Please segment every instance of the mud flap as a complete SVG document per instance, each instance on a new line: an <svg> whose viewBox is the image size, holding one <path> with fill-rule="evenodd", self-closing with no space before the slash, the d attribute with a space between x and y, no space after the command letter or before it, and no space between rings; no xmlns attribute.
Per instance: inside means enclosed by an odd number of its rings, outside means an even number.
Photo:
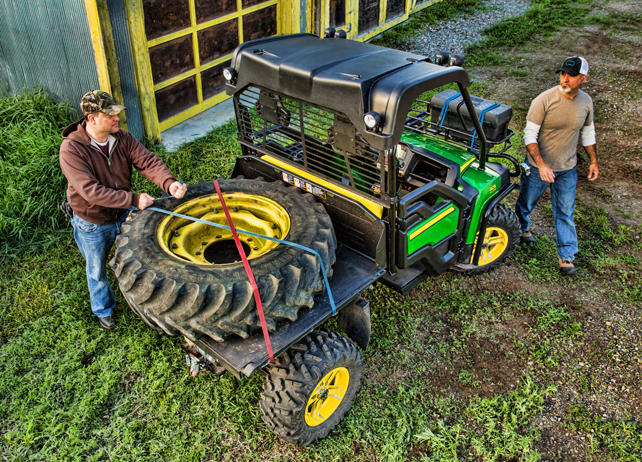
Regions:
<svg viewBox="0 0 642 462"><path fill-rule="evenodd" d="M360 297L354 302L339 311L338 316L338 324L341 330L363 350L367 349L371 335L370 305L368 300Z"/></svg>

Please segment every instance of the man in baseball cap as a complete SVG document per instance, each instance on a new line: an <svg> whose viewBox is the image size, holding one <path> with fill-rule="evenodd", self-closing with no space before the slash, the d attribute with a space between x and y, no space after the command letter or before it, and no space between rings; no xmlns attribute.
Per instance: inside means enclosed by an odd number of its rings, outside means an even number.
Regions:
<svg viewBox="0 0 642 462"><path fill-rule="evenodd" d="M588 75L589 66L587 61L582 57L578 56L574 56L566 59L563 64L561 68L556 71L556 73L566 72L568 74L573 77L575 77L580 74L585 76Z"/></svg>
<svg viewBox="0 0 642 462"><path fill-rule="evenodd" d="M527 161L531 166L530 176L521 175L520 192L516 205L516 213L521 224L522 231L521 242L525 244L531 244L536 242L529 229L530 221L529 217L545 190L550 186L551 192L551 203L555 222L557 249L561 274L571 276L577 274L573 262L575 255L578 251L578 241L574 220L574 211L577 180L577 161L578 139L591 159L588 174L588 181L597 180L599 173L597 162L595 130L593 120L593 105L591 97L579 89L586 82L589 68L587 61L583 57L574 56L565 59L561 67L556 71L560 76L558 85L544 92L532 101L527 117L527 122L524 131L524 143L528 152Z"/></svg>
<svg viewBox="0 0 642 462"><path fill-rule="evenodd" d="M71 208L74 237L81 253L86 261L86 274L92 311L98 318L100 326L104 329L111 329L116 326L112 313L116 305L115 295L107 279L106 264L108 255L122 224L133 207L144 209L153 204L154 198L147 194L132 193L132 167L172 196L180 198L186 193L186 186L177 180L157 155L149 151L133 136L126 131L119 129L119 113L127 108L118 104L110 94L99 89L85 93L80 102L83 118L65 129L59 157L62 170L68 182L67 193L68 204L60 209Z"/></svg>

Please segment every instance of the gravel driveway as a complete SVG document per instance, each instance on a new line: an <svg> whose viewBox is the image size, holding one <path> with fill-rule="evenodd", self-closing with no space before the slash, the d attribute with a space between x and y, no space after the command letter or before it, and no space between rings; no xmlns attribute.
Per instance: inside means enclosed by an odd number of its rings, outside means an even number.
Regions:
<svg viewBox="0 0 642 462"><path fill-rule="evenodd" d="M455 19L446 21L434 26L427 25L426 29L400 47L408 51L433 58L438 51L447 51L451 54L455 53L462 54L466 46L479 41L483 38L480 32L484 29L504 19L520 15L530 7L530 0L488 0L480 3L485 6L484 11L478 11L473 15L465 14Z"/></svg>

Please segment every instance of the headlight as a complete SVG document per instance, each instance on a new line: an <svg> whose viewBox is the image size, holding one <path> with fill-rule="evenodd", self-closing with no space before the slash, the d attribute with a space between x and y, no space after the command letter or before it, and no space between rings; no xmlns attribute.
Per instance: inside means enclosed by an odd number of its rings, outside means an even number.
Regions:
<svg viewBox="0 0 642 462"><path fill-rule="evenodd" d="M381 119L380 115L376 112L371 111L371 112L366 113L364 117L364 122L367 128L371 130L380 125Z"/></svg>
<svg viewBox="0 0 642 462"><path fill-rule="evenodd" d="M447 66L449 62L450 56L449 52L444 51L440 51L442 52L438 52L435 56L435 64L442 66Z"/></svg>
<svg viewBox="0 0 642 462"><path fill-rule="evenodd" d="M233 82L236 78L237 74L234 68L230 67L226 67L228 68L224 68L223 73L224 78L229 82Z"/></svg>
<svg viewBox="0 0 642 462"><path fill-rule="evenodd" d="M457 54L453 54L450 58L449 64L450 66L454 66L463 67L464 61L464 57L461 55Z"/></svg>

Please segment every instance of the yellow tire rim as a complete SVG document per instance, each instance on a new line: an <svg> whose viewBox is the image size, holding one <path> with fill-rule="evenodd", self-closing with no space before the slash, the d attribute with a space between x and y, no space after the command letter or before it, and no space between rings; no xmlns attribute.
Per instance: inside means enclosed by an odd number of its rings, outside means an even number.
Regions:
<svg viewBox="0 0 642 462"><path fill-rule="evenodd" d="M334 369L324 376L322 380L317 384L307 403L305 410L305 420L307 425L311 427L317 426L325 422L337 409L343 400L347 391L350 380L350 375L348 370L344 367L339 367Z"/></svg>
<svg viewBox="0 0 642 462"><path fill-rule="evenodd" d="M232 264L241 261L240 256L231 231L169 215L159 224L157 235L161 248L169 254L196 264L209 265ZM291 223L289 215L280 204L263 196L241 193L224 193L223 197L235 227L242 230L283 240L289 233ZM212 194L185 202L173 210L177 213L223 225L229 226L217 194ZM269 240L239 233L239 237L248 259L253 259L265 254L281 244Z"/></svg>
<svg viewBox="0 0 642 462"><path fill-rule="evenodd" d="M495 227L489 227L486 231L485 237L483 242L479 260L480 266L490 264L501 256L508 246L509 238L505 230Z"/></svg>

